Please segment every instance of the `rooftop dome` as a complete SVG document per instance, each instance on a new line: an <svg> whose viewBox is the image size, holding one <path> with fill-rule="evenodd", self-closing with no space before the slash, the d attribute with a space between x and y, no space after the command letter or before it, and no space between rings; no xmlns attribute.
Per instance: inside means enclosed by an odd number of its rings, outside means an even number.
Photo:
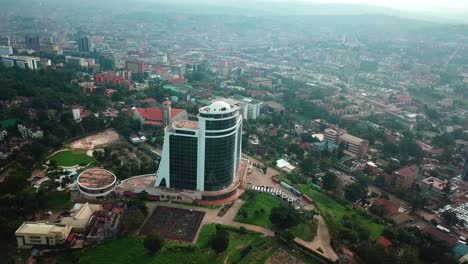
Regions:
<svg viewBox="0 0 468 264"><path fill-rule="evenodd" d="M231 106L227 103L223 101L217 101L215 102L214 102L210 105L208 107L207 113L213 113L213 114L217 113L221 113L228 112L230 109L231 111Z"/></svg>

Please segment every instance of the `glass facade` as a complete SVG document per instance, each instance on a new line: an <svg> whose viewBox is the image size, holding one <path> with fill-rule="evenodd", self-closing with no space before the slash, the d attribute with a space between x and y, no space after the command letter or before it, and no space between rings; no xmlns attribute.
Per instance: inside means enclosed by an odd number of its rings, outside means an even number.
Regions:
<svg viewBox="0 0 468 264"><path fill-rule="evenodd" d="M200 117L211 118L217 118L219 119L228 117L233 116L237 113L235 112L229 112L231 113L217 114L209 113L211 114L199 113Z"/></svg>
<svg viewBox="0 0 468 264"><path fill-rule="evenodd" d="M232 119L222 120L213 120L215 121L206 120L206 130L222 130L230 128L235 126L237 119L238 118L230 118Z"/></svg>
<svg viewBox="0 0 468 264"><path fill-rule="evenodd" d="M223 189L227 187L232 183L234 168L234 157L236 149L235 141L236 133L229 136L220 138L206 138L205 151L205 178L204 187L205 191L215 191Z"/></svg>
<svg viewBox="0 0 468 264"><path fill-rule="evenodd" d="M169 156L170 160L169 164L170 164L169 170L170 174L170 187L177 189L196 189L197 177L197 137L192 137L171 135L169 138L170 147Z"/></svg>
<svg viewBox="0 0 468 264"><path fill-rule="evenodd" d="M231 133L235 131L237 129L235 128L227 131L221 132L206 132L206 136L217 136L226 135Z"/></svg>
<svg viewBox="0 0 468 264"><path fill-rule="evenodd" d="M225 194L214 196L202 196L202 200L219 200L227 198L233 195L237 192L237 189L234 190Z"/></svg>
<svg viewBox="0 0 468 264"><path fill-rule="evenodd" d="M237 140L236 153L237 157L236 164L236 171L238 171L240 163L241 154L242 138L242 124L240 124L238 129L237 136Z"/></svg>

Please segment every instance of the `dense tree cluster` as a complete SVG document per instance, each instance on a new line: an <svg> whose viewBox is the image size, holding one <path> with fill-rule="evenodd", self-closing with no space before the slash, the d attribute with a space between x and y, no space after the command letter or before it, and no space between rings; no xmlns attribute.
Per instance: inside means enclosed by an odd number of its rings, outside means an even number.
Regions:
<svg viewBox="0 0 468 264"><path fill-rule="evenodd" d="M272 209L269 218L272 224L273 223L276 227L281 228L285 228L285 229L293 227L299 224L301 220L299 219L301 219L298 213L295 209L290 206L286 206L282 205L283 206L276 207Z"/></svg>
<svg viewBox="0 0 468 264"><path fill-rule="evenodd" d="M423 232L416 228L412 227L410 228L388 229L384 230L382 235L391 241L391 247L386 249L381 245L374 242L359 245L355 250L365 263L435 263L444 263L449 264L454 263L458 263L451 253L451 248L445 242L434 239L428 234Z"/></svg>

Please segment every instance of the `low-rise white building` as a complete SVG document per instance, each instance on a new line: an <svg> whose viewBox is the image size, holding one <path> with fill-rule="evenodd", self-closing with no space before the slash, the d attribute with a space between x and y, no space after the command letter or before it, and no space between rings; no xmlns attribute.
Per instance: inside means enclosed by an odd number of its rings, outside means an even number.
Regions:
<svg viewBox="0 0 468 264"><path fill-rule="evenodd" d="M65 225L55 224L51 224L44 222L25 222L16 230L15 234L18 246L18 248L31 248L38 245L46 245L53 246L65 243L66 240L71 230L71 226Z"/></svg>
<svg viewBox="0 0 468 264"><path fill-rule="evenodd" d="M4 56L0 56L0 60L5 67L16 67L14 66L24 69L30 69L35 70L41 68L40 58L36 57L22 56L13 56L8 55Z"/></svg>
<svg viewBox="0 0 468 264"><path fill-rule="evenodd" d="M18 130L21 134L23 138L27 138L36 139L43 138L43 133L42 129L38 126L34 125L26 125L18 124Z"/></svg>
<svg viewBox="0 0 468 264"><path fill-rule="evenodd" d="M239 107L240 112L244 119L255 119L259 117L262 111L263 107L263 102L259 100L247 97L240 96L236 95L236 96L229 98L224 98L218 99L216 100L221 100Z"/></svg>
<svg viewBox="0 0 468 264"><path fill-rule="evenodd" d="M13 50L11 46L0 46L0 55L11 55L13 54Z"/></svg>
<svg viewBox="0 0 468 264"><path fill-rule="evenodd" d="M8 134L6 130L0 130L0 141L3 141L7 135Z"/></svg>

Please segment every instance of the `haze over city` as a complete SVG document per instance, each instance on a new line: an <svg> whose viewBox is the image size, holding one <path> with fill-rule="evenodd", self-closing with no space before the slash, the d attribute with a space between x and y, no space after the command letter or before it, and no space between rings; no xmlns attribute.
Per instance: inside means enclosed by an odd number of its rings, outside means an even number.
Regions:
<svg viewBox="0 0 468 264"><path fill-rule="evenodd" d="M135 0L17 0L5 2L0 9L0 245L0 263L145 264L259 264L326 264L333 263L372 264L468 264L468 23L466 1L338 0Z"/></svg>

